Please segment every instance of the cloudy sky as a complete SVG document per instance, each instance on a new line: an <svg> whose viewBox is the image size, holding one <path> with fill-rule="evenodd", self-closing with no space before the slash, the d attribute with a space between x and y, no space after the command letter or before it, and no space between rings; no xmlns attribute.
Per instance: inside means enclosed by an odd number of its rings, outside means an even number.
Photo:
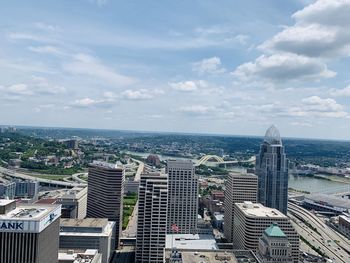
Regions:
<svg viewBox="0 0 350 263"><path fill-rule="evenodd" d="M262 135L269 125L274 124L280 129L282 136L312 138L350 139L350 0L299 0L279 1L273 0L217 1L201 0L159 1L155 0L137 1L92 0L30 1L9 0L1 2L0 15L0 124L75 127L226 134L241 135Z"/></svg>

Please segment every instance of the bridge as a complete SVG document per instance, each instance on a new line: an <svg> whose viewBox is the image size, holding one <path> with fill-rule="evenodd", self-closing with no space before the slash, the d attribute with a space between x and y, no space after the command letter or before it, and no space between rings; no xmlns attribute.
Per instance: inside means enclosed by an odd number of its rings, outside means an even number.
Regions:
<svg viewBox="0 0 350 263"><path fill-rule="evenodd" d="M249 159L247 160L243 160L239 161L237 160L225 161L223 158L216 155L203 155L200 160L199 159L196 165L196 166L200 166L200 165L204 164L209 161L212 160L216 161L219 164L225 164L223 165L230 164L247 163L254 163L255 161L255 156L253 156Z"/></svg>

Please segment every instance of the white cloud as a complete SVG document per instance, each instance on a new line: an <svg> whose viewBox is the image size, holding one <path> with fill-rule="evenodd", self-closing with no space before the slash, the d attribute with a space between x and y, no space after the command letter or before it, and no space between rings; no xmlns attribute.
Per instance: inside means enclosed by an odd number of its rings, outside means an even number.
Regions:
<svg viewBox="0 0 350 263"><path fill-rule="evenodd" d="M28 47L29 50L36 53L45 54L60 55L64 55L65 53L63 51L56 47L47 45L45 46L40 46L34 47L32 46Z"/></svg>
<svg viewBox="0 0 350 263"><path fill-rule="evenodd" d="M198 62L193 63L193 69L194 71L199 73L200 74L207 74L205 73L215 74L222 73L226 71L225 69L221 67L221 61L219 57L212 57L210 58L204 59Z"/></svg>
<svg viewBox="0 0 350 263"><path fill-rule="evenodd" d="M81 108L101 107L111 107L113 102L113 100L104 99L100 99L98 100L87 97L86 98L78 99L71 103L71 106Z"/></svg>
<svg viewBox="0 0 350 263"><path fill-rule="evenodd" d="M4 86L0 86L0 90L1 90L5 93L12 95L17 95L15 96L21 95L19 96L26 95L32 95L33 93L32 91L27 84L19 83L21 84L16 84L5 87Z"/></svg>
<svg viewBox="0 0 350 263"><path fill-rule="evenodd" d="M110 84L119 86L126 85L130 85L136 81L134 78L120 74L110 67L103 64L96 58L89 55L80 53L74 56L74 61L63 65L64 69L68 72L72 74L89 76L92 78L97 78Z"/></svg>
<svg viewBox="0 0 350 263"><path fill-rule="evenodd" d="M232 75L244 81L250 81L259 77L265 79L275 82L306 80L319 80L323 78L335 77L336 73L328 69L326 65L321 61L303 56L287 53L282 54L262 55L253 62L245 63L236 68Z"/></svg>
<svg viewBox="0 0 350 263"><path fill-rule="evenodd" d="M128 100L147 100L152 99L157 95L159 95L165 93L161 90L156 89L154 90L141 89L137 90L132 90L128 89L130 90L124 90L126 91L122 92L121 97Z"/></svg>
<svg viewBox="0 0 350 263"><path fill-rule="evenodd" d="M205 82L207 81L201 80L195 81L189 80L191 81L174 82L170 82L168 83L170 87L174 89L174 90L186 92L190 92L198 90L200 88L205 88L209 85Z"/></svg>
<svg viewBox="0 0 350 263"><path fill-rule="evenodd" d="M350 33L348 29L350 26L350 0L319 0L314 3L297 12L292 16L296 21L295 25L288 27L260 46L263 50L272 51L292 52L298 54L313 57L328 57L349 56L350 52Z"/></svg>
<svg viewBox="0 0 350 263"><path fill-rule="evenodd" d="M330 91L330 95L334 97L350 97L350 85L342 89L331 89Z"/></svg>
<svg viewBox="0 0 350 263"><path fill-rule="evenodd" d="M57 26L48 24L46 23L40 22L36 22L35 25L36 28L46 31L53 31L51 32L57 31L61 31L61 28Z"/></svg>
<svg viewBox="0 0 350 263"><path fill-rule="evenodd" d="M185 106L178 108L177 112L178 111L184 113L190 114L193 115L203 115L214 112L217 110L216 108L212 106L197 105L194 105L190 106Z"/></svg>

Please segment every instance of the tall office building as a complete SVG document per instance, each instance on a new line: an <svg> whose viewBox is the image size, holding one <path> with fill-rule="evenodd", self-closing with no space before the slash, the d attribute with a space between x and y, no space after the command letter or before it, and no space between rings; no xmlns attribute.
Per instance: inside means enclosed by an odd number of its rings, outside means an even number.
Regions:
<svg viewBox="0 0 350 263"><path fill-rule="evenodd" d="M123 198L124 190L125 170L123 167L119 167L115 164L94 161L93 163L89 165L88 185L87 208L87 218L108 218L108 220L116 222L116 246L119 247L119 241L122 229Z"/></svg>
<svg viewBox="0 0 350 263"><path fill-rule="evenodd" d="M195 168L193 162L190 160L167 160L166 172L168 175L168 216L167 229L168 233L172 233L171 226L176 224L179 230L178 233L185 234L195 234L197 230L198 208L198 179L195 173Z"/></svg>
<svg viewBox="0 0 350 263"><path fill-rule="evenodd" d="M292 225L288 217L276 209L272 208L266 207L259 203L245 202L243 203L235 203L235 210L234 225L235 233L233 240L234 247L238 249L249 249L256 251L259 246L259 239L263 234L264 231L274 223L278 224L279 228L285 233L291 246L291 258L293 263L299 263L299 237L296 231Z"/></svg>
<svg viewBox="0 0 350 263"><path fill-rule="evenodd" d="M224 234L229 243L233 241L234 231L234 203L241 203L245 201L257 202L258 180L257 176L252 174L230 173L226 182L226 186L224 204L225 211L224 222Z"/></svg>
<svg viewBox="0 0 350 263"><path fill-rule="evenodd" d="M0 200L0 263L7 263L22 262L29 263L58 262L59 234L60 205L27 205L21 204L17 206L15 200Z"/></svg>
<svg viewBox="0 0 350 263"><path fill-rule="evenodd" d="M168 204L168 179L167 175L163 175L158 173L142 174L139 189L138 214L136 248L136 263L163 263L163 252L165 247L166 241L167 214Z"/></svg>
<svg viewBox="0 0 350 263"><path fill-rule="evenodd" d="M267 131L259 153L256 157L256 163L255 172L259 179L258 200L261 203L266 206L277 209L287 215L288 191L288 160L286 157L278 129L272 125Z"/></svg>

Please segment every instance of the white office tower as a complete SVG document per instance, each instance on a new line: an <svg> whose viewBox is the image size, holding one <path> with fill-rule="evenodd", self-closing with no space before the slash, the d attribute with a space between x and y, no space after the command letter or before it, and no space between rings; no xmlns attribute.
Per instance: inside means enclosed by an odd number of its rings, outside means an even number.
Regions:
<svg viewBox="0 0 350 263"><path fill-rule="evenodd" d="M241 203L245 201L257 202L258 180L257 176L253 174L233 173L229 173L226 183L225 195L224 204L225 211L224 222L224 233L226 238L228 242L232 242L234 234L234 203Z"/></svg>
<svg viewBox="0 0 350 263"><path fill-rule="evenodd" d="M136 252L135 263L163 263L163 253L166 242L166 235L168 199L168 178L165 174L155 173L141 175L139 190L138 213L136 248Z"/></svg>
<svg viewBox="0 0 350 263"><path fill-rule="evenodd" d="M288 238L285 234L279 227L276 223L274 223L264 231L262 235L259 240L259 248L257 252L258 257L262 263L292 263L291 248L290 244Z"/></svg>
<svg viewBox="0 0 350 263"><path fill-rule="evenodd" d="M59 233L59 220L61 213L61 209L60 205L41 205L35 204L31 205L25 204L16 205L16 200L0 200L0 263L42 263L47 262L58 263Z"/></svg>
<svg viewBox="0 0 350 263"><path fill-rule="evenodd" d="M286 215L287 215L288 191L288 163L278 128L272 125L266 132L263 143L261 144L259 153L256 157L255 173L258 177L259 181L258 194L258 201L266 206L277 209Z"/></svg>
<svg viewBox="0 0 350 263"><path fill-rule="evenodd" d="M95 161L89 165L88 185L87 204L87 218L106 218L110 221L116 222L116 247L119 247L119 242L121 234L122 228L123 200L124 191L125 171L124 167L120 167L115 164L113 164Z"/></svg>
<svg viewBox="0 0 350 263"><path fill-rule="evenodd" d="M272 208L266 207L259 203L245 202L243 203L236 203L235 208L234 225L235 233L233 240L234 248L241 249L250 249L254 251L258 251L259 240L266 228L276 223L285 234L286 235L291 246L291 258L293 263L299 263L299 237L296 231L292 225L288 217L276 209Z"/></svg>
<svg viewBox="0 0 350 263"><path fill-rule="evenodd" d="M168 218L167 229L168 233L172 233L172 226L176 224L179 234L195 234L197 230L198 206L198 179L195 173L195 168L193 162L190 160L167 160L166 172L168 175L169 187L168 202Z"/></svg>

